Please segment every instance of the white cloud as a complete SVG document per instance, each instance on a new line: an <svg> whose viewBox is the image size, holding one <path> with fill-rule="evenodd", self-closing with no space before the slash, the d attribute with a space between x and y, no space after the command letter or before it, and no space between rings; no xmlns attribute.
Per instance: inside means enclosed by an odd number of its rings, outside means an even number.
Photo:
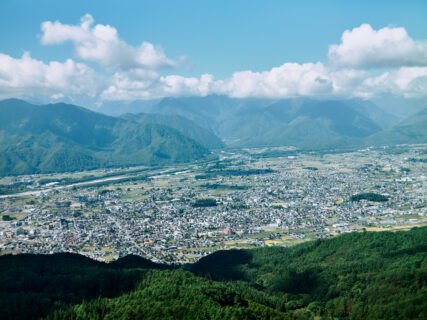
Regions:
<svg viewBox="0 0 427 320"><path fill-rule="evenodd" d="M131 100L155 98L152 91L160 76L156 72L149 70L135 69L127 72L119 71L113 74L110 80L111 80L108 87L100 93L100 98L103 100Z"/></svg>
<svg viewBox="0 0 427 320"><path fill-rule="evenodd" d="M0 53L0 98L37 96L40 97L57 97L67 95L84 95L95 98L103 81L101 77L93 70L83 63L77 63L70 59L67 60L63 63L52 61L46 64L39 60L33 59L29 53L24 53L22 57L18 59Z"/></svg>
<svg viewBox="0 0 427 320"><path fill-rule="evenodd" d="M134 68L139 68L154 69L164 67L171 67L176 66L176 62L166 56L160 47L156 47L152 44L148 42L143 42L138 47L134 47L119 38L117 30L113 26L97 24L93 27L94 19L89 13L81 18L81 25L71 25L63 24L58 21L52 22L48 21L41 23L41 28L43 33L41 39L42 44L59 44L68 41L72 41L74 45L77 56L84 60L99 62L102 66L110 68L121 68L125 69Z"/></svg>
<svg viewBox="0 0 427 320"><path fill-rule="evenodd" d="M404 67L394 71L385 72L378 76L366 78L360 86L360 90L370 96L373 96L379 94L391 94L401 96L408 98L427 98L427 67Z"/></svg>
<svg viewBox="0 0 427 320"><path fill-rule="evenodd" d="M159 83L160 81L161 92L165 95L188 95L205 96L209 94L214 92L215 81L212 75L208 74L204 74L199 78L191 77L193 78L186 78L181 76L175 75L170 75L165 77L161 77Z"/></svg>
<svg viewBox="0 0 427 320"><path fill-rule="evenodd" d="M113 77L111 85L101 93L101 99L106 100L128 100L147 99L160 98L168 96L181 96L185 95L204 96L215 92L212 88L216 83L212 75L207 74L203 75L199 78L188 78L177 75L162 76L161 77L154 73L148 74L130 74L127 72L116 72Z"/></svg>
<svg viewBox="0 0 427 320"><path fill-rule="evenodd" d="M65 98L65 95L62 93L54 93L56 94L52 94L50 98L53 100L60 100Z"/></svg>
<svg viewBox="0 0 427 320"><path fill-rule="evenodd" d="M300 64L296 63L287 63L264 72L254 72L250 70L235 72L230 78L216 81L212 75L203 75L199 78L187 78L177 75L172 75L148 79L138 79L134 77L129 77L128 73L122 73L120 79L116 78L113 85L101 95L103 99L124 99L128 100L154 98L169 96L221 94L239 98L257 97L281 98L298 96L333 97L355 97L370 98L377 94L394 94L410 97L427 96L427 78L423 67L403 67L387 72L380 76L374 75L369 68L364 69L360 66L374 66L423 64L425 49L423 42L412 40L407 34L404 28L385 28L375 31L368 25L363 25L350 31L344 32L342 44L329 47L329 60L326 64L321 62Z"/></svg>
<svg viewBox="0 0 427 320"><path fill-rule="evenodd" d="M237 98L256 97L283 98L301 96L324 97L357 97L370 98L380 94L390 94L408 97L427 97L427 75L425 42L412 40L406 33L405 28L385 28L375 31L368 25L363 25L350 31L344 31L341 45L331 45L329 51L329 60L325 63L287 63L263 72L255 72L250 70L235 72L230 78L217 80L213 75L205 74L199 77L185 77L177 74L161 75L154 69L163 66L172 66L176 64L159 49L145 41L138 47L132 47L119 38L116 28L106 25L93 25L93 18L86 14L79 25L68 25L57 22L43 22L42 27L43 34L41 41L45 44L59 44L65 41L73 41L78 58L90 61L98 61L102 67L98 73L86 64L69 59L64 62L51 61L47 63L34 59L27 53L17 59L0 52L0 98L17 97L35 97L54 101L84 97L83 101L124 100L150 99L171 96L205 96L211 94L222 94ZM383 66L385 71L380 74L372 66Z"/></svg>
<svg viewBox="0 0 427 320"><path fill-rule="evenodd" d="M331 68L319 62L315 64L309 63L304 64L286 63L280 67L259 73L250 71L237 72L233 74L231 78L221 81L216 81L209 85L213 93L225 94L236 98L253 97L282 98L299 96L322 97L352 97L371 98L378 94L390 94L408 97L427 97L427 67L403 67L396 70L385 72L378 76L364 70L357 69Z"/></svg>
<svg viewBox="0 0 427 320"><path fill-rule="evenodd" d="M405 29L401 27L397 28L386 27L376 31L368 24L362 24L361 26L351 30L347 30L342 34L341 43L338 45L334 44L329 46L328 59L331 64L337 66L369 68L374 67L389 67L412 66L427 66L427 41L416 41L409 37Z"/></svg>
<svg viewBox="0 0 427 320"><path fill-rule="evenodd" d="M329 94L333 92L333 84L332 80L329 76L327 70L322 63L307 63L303 64L291 63L286 63L279 67L273 68L269 71L260 72L244 71L234 73L230 79L223 81L222 86L219 90L220 91L234 97L278 97L295 96L316 95Z"/></svg>

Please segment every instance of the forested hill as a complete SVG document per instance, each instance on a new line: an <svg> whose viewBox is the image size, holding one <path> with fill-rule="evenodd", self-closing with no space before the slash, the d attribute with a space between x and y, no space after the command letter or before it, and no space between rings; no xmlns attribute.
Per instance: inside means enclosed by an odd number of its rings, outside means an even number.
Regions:
<svg viewBox="0 0 427 320"><path fill-rule="evenodd" d="M100 263L78 255L64 254L49 256L21 255L0 257L0 319L28 319L42 317L53 319L314 319L427 319L427 226L404 232L370 232L346 234L332 239L309 242L288 248L271 247L248 250L219 251L204 258L192 266L190 271L154 264L142 258L130 257L108 264Z"/></svg>
<svg viewBox="0 0 427 320"><path fill-rule="evenodd" d="M179 131L164 124L149 122L137 122L108 116L77 106L62 103L39 106L33 105L21 100L11 99L0 101L0 176L95 169L102 167L139 165L168 164L179 162L193 161L204 157L209 154L209 147L201 144Z"/></svg>

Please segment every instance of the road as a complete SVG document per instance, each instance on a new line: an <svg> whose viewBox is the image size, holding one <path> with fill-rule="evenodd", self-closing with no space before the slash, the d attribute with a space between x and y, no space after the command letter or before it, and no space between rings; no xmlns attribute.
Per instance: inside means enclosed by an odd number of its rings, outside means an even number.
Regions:
<svg viewBox="0 0 427 320"><path fill-rule="evenodd" d="M29 191L19 193L4 195L0 195L0 199L16 197L29 196L38 196L44 193L62 189L69 188L77 186L88 185L109 181L113 181L127 178L132 177L129 175L122 175L118 176L110 177L82 182L66 185L57 186L55 187L51 187L39 190ZM151 175L146 177L160 178L162 176L170 174L170 173L181 174L189 170L180 171L178 172L174 172L175 169L167 169Z"/></svg>
<svg viewBox="0 0 427 320"><path fill-rule="evenodd" d="M44 193L50 192L54 190L58 190L71 187L85 185L89 185L107 181L112 181L130 177L131 176L125 175L120 176L108 177L106 178L93 180L66 185L48 188L39 190L29 191L24 192L20 193L4 195L0 195L0 199L5 198L16 197L27 196L31 195L38 196Z"/></svg>

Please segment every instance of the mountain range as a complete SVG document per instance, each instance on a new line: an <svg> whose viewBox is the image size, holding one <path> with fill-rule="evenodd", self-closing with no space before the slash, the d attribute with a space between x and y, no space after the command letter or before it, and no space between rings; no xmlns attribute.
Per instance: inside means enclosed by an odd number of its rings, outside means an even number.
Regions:
<svg viewBox="0 0 427 320"><path fill-rule="evenodd" d="M265 99L238 99L214 95L203 97L166 98L155 102L138 104L134 102L131 109L138 113L127 113L114 117L69 104L59 103L39 106L15 99L0 101L0 176L9 175L83 170L104 167L165 164L194 161L212 155L211 150L225 148L292 146L305 150L311 150L427 142L427 108L402 121L378 107L373 102L355 99L347 100L316 100L304 98L274 100Z"/></svg>
<svg viewBox="0 0 427 320"><path fill-rule="evenodd" d="M143 165L164 164L196 160L207 156L211 152L207 149L216 143L221 145L220 141L207 141L204 146L204 137L211 138L210 134L190 121L186 121L184 130L191 132L201 132L198 142L170 126L159 124L160 121L147 122L141 121L134 121L108 116L80 107L61 103L40 106L36 106L20 100L12 99L0 101L0 175L81 170L115 166Z"/></svg>
<svg viewBox="0 0 427 320"><path fill-rule="evenodd" d="M129 120L140 123L149 123L161 125L170 127L178 131L183 135L192 139L201 145L206 147L210 149L217 149L225 147L225 145L220 138L219 138L211 131L201 127L194 122L184 117L177 115L167 115L155 114L139 113L135 114L127 113L123 115L122 114L121 118Z"/></svg>
<svg viewBox="0 0 427 320"><path fill-rule="evenodd" d="M379 107L371 101L358 99L336 100L317 100L306 98L282 99L277 100L265 99L239 99L222 96L213 95L204 97L165 98L153 104L142 103L139 107L141 111L152 114L175 115L187 118L217 135L230 147L294 146L307 149L340 147L345 146L358 146L403 143L414 143L427 142L427 136L421 128L427 126L425 118L418 118L427 108L421 110L418 114L414 114L408 119L403 120ZM134 102L131 107L134 111L138 103ZM401 126L405 126L406 131L401 131ZM400 132L399 136L395 131Z"/></svg>

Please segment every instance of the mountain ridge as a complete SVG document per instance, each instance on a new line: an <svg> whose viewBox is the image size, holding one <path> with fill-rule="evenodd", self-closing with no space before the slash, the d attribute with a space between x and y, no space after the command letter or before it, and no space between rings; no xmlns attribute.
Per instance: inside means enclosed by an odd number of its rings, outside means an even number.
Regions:
<svg viewBox="0 0 427 320"><path fill-rule="evenodd" d="M217 149L222 148L225 146L223 142L217 136L207 129L203 128L187 118L177 115L167 115L143 113L139 113L135 114L128 113L121 116L121 118L141 123L149 123L169 126L170 127L178 131L182 134L192 139L201 145L205 146L210 149Z"/></svg>
<svg viewBox="0 0 427 320"><path fill-rule="evenodd" d="M2 115L0 122L0 175L46 172L71 171L113 166L151 164L164 164L197 160L210 154L208 148L199 144L175 129L164 125L152 123L139 123L94 112L84 108L62 103L42 106L36 106L17 99L0 101L0 111Z"/></svg>
<svg viewBox="0 0 427 320"><path fill-rule="evenodd" d="M381 130L382 127L369 118L365 109L359 106L364 104L359 101L348 106L345 101L323 100L315 100L308 98L286 99L275 100L235 99L222 96L209 96L205 97L169 98L162 99L151 112L163 114L174 114L183 116L193 120L200 125L210 130L234 147L260 146L274 146L287 145L302 146L299 140L308 141L314 137L318 140L318 136L325 136L323 143L340 135L357 138L364 137ZM298 139L293 138L291 133L285 134L296 124L291 122L295 119L304 134ZM385 113L371 103L377 115ZM319 133L310 129L314 124L314 128L319 128ZM340 118L336 117L340 113L344 115Z"/></svg>
<svg viewBox="0 0 427 320"><path fill-rule="evenodd" d="M374 105L355 99L347 103L335 100L316 100L305 98L276 100L273 104L271 100L235 99L222 96L203 97L169 98L161 100L156 107L156 113L127 114L120 117L114 117L69 104L61 103L36 106L18 99L0 100L0 175L11 175L83 170L119 166L168 164L193 161L209 156L210 150L226 148L293 146L303 150L318 150L427 142L427 108L409 118L386 129L371 119L368 110ZM377 117L386 116L374 106L372 113ZM228 143L226 147L219 137Z"/></svg>

